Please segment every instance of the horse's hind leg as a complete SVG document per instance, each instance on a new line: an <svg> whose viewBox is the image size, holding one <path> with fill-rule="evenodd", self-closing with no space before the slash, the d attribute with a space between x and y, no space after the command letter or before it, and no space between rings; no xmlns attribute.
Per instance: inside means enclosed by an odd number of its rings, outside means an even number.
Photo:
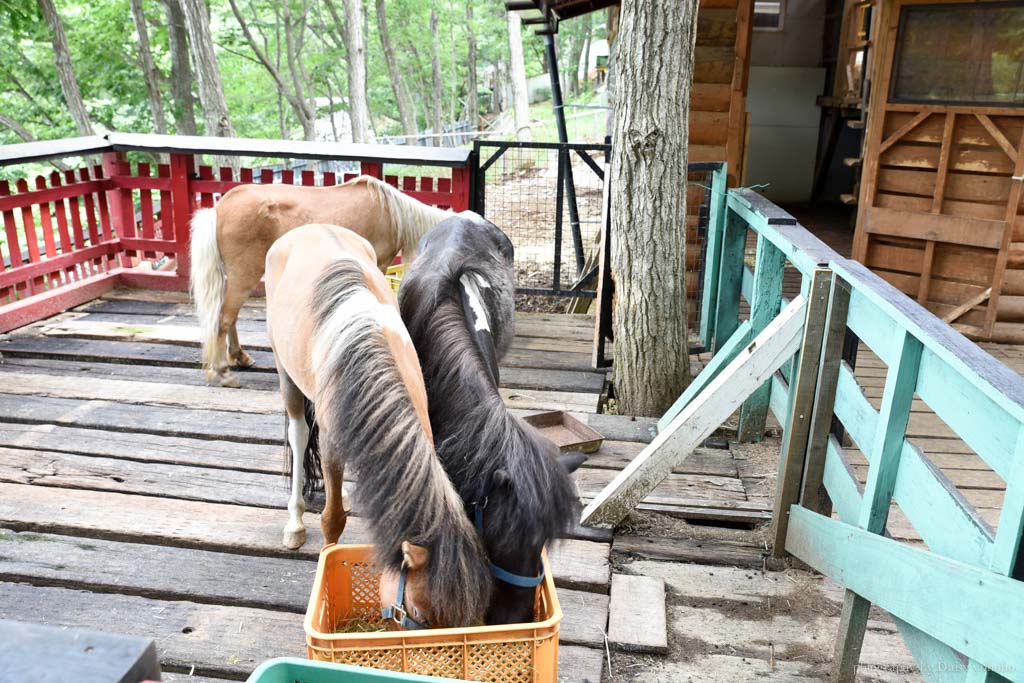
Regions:
<svg viewBox="0 0 1024 683"><path fill-rule="evenodd" d="M221 386L237 388L241 386L239 380L230 372L229 367L234 364L243 367L251 367L253 363L252 357L240 348L236 326L237 319L241 308L251 292L254 285L246 281L244 277L229 277L220 316L218 336L221 344L227 341L226 347L222 347L213 360L211 379L216 380Z"/></svg>
<svg viewBox="0 0 1024 683"><path fill-rule="evenodd" d="M333 450L333 441L324 432L321 424L321 436L324 490L325 494L325 506L321 516L321 523L325 544L336 543L344 530L347 520L347 497L343 487L344 465L344 459L340 454Z"/></svg>
<svg viewBox="0 0 1024 683"><path fill-rule="evenodd" d="M306 422L304 406L304 396L279 364L278 369L282 396L284 400L287 417L287 436L291 460L291 485L288 506L289 518L283 533L283 544L290 549L297 549L305 543L306 534L302 518L305 508L303 496L304 474L304 458L309 441L310 431Z"/></svg>

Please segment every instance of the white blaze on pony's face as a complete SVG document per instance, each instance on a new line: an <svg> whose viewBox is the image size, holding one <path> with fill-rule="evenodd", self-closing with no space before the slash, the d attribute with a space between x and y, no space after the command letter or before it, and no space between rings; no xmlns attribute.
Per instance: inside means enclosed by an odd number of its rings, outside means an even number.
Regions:
<svg viewBox="0 0 1024 683"><path fill-rule="evenodd" d="M466 295L475 318L474 323L474 331L490 331L489 321L487 316L487 312L483 302L483 298L478 287L488 288L489 286L485 278L478 274L474 273L472 274L465 274L460 277L460 281Z"/></svg>

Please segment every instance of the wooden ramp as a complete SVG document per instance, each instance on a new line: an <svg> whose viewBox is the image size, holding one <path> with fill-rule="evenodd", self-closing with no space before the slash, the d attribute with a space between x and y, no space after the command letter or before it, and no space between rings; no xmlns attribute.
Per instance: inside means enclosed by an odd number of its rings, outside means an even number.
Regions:
<svg viewBox="0 0 1024 683"><path fill-rule="evenodd" d="M221 679L242 680L264 658L304 654L302 622L321 541L318 514L304 517L311 539L293 553L279 545L288 489L282 477L284 425L273 365L266 343L260 301L245 307L239 332L256 356L257 367L241 374L244 389L208 388L198 367L197 328L190 306L180 294L120 290L71 312L22 329L0 340L0 583L0 618L124 632L156 639L163 670ZM503 396L517 411L569 410L607 437L603 446L575 475L584 502L589 500L654 437L654 420L595 414L606 377L589 369L592 320L585 316L519 315L516 340L501 370ZM552 552L556 582L566 615L561 634L560 667L563 681L601 681L611 578L611 533L581 529ZM748 500L730 450L701 449L649 496L641 507L695 520L723 520L748 526L763 521L771 508ZM367 529L355 510L341 542L368 542Z"/></svg>

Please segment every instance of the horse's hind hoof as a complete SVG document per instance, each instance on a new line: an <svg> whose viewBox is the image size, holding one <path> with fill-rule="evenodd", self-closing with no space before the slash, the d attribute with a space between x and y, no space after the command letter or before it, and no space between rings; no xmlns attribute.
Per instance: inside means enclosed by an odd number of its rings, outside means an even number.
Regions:
<svg viewBox="0 0 1024 683"><path fill-rule="evenodd" d="M302 528L295 531L285 530L283 536L283 544L286 548L294 550L301 548L306 541L306 530Z"/></svg>
<svg viewBox="0 0 1024 683"><path fill-rule="evenodd" d="M243 350L240 350L238 354L234 358L235 367L241 369L247 369L253 367L255 363L254 359L249 354Z"/></svg>
<svg viewBox="0 0 1024 683"><path fill-rule="evenodd" d="M224 374L219 376L217 382L221 387L228 388L241 388L241 382L233 375L229 373Z"/></svg>

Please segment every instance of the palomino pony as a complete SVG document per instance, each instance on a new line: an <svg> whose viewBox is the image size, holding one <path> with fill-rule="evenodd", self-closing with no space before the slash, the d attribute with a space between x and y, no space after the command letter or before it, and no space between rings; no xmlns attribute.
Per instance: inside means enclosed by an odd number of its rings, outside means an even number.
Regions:
<svg viewBox="0 0 1024 683"><path fill-rule="evenodd" d="M290 230L304 224L319 223L343 225L369 240L376 252L376 263L381 270L387 269L400 250L406 263L414 258L417 243L426 231L450 213L424 204L369 176L361 176L341 185L330 187L312 187L285 185L242 185L227 191L215 208L198 211L192 219L191 257L191 289L200 323L203 360L209 382L230 387L241 386L229 367L250 367L254 361L240 346L236 326L239 309L263 277L265 257L273 242Z"/></svg>
<svg viewBox="0 0 1024 683"><path fill-rule="evenodd" d="M507 236L495 226L469 211L442 221L421 240L418 259L405 273L399 295L400 307L422 365L427 389L429 412L438 452L447 472L473 516L498 580L485 620L490 624L527 622L533 619L535 588L542 578L541 551L549 541L566 535L578 519L578 494L569 475L585 458L577 455L560 456L554 445L508 411L498 390L498 360L512 342L514 309L513 248Z"/></svg>
<svg viewBox="0 0 1024 683"><path fill-rule="evenodd" d="M462 626L479 623L489 602L492 580L480 540L433 449L424 385L417 354L401 320L394 295L379 269L372 245L354 232L332 225L309 225L293 230L274 243L266 258L268 331L275 355L287 416L287 438L291 451L292 484L283 544L298 549L305 542L303 474L322 468L326 499L321 521L325 543L336 543L347 522L341 492L345 465L350 462L358 476L357 501L369 524L375 543L378 564L394 584L393 616L404 625L414 627L425 621L433 627ZM310 402L316 419L313 439L306 417Z"/></svg>

